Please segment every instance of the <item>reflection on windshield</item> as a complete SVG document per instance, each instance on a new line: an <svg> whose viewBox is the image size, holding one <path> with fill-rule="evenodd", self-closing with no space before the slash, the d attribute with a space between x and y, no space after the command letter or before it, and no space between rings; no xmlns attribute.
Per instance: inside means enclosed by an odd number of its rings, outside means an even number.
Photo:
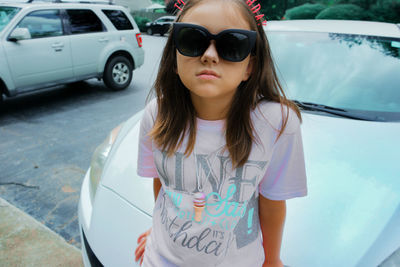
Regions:
<svg viewBox="0 0 400 267"><path fill-rule="evenodd" d="M296 99L303 102L311 102L344 109L380 113L395 112L400 114L400 39L328 33L302 32L275 32L269 31L267 35L278 71L279 78L285 88L286 96L291 99Z"/></svg>
<svg viewBox="0 0 400 267"><path fill-rule="evenodd" d="M8 7L0 6L0 32L2 31L4 27L8 24L15 15L16 14L19 12L20 8L12 7Z"/></svg>

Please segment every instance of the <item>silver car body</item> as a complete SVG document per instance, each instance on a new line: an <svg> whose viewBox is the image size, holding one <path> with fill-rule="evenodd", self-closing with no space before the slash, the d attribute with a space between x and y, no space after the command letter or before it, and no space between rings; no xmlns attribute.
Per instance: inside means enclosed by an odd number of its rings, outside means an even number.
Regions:
<svg viewBox="0 0 400 267"><path fill-rule="evenodd" d="M309 192L307 197L290 199L287 203L287 214L282 243L281 258L285 266L304 267L326 267L349 266L366 267L379 265L395 252L399 255L400 237L400 165L397 161L400 157L400 143L398 139L400 132L400 122L380 122L357 120L303 112L302 132ZM137 161L139 126L143 110L125 122L107 155L98 185L91 173L94 163L89 169L83 181L78 211L81 235L85 235L87 242L82 240L82 252L85 264L89 266L88 250L93 251L95 256L106 266L140 266L134 262L134 253L138 236L151 227L154 202L152 178L137 177ZM308 21L269 21L265 29L267 31L312 31L361 33L400 37L397 25L368 22L324 21ZM371 27L364 31L365 22Z"/></svg>
<svg viewBox="0 0 400 267"><path fill-rule="evenodd" d="M132 56L134 63L134 69L144 64L144 49L138 46L135 34L140 32L135 22L124 7L112 5L67 3L47 3L13 4L0 2L0 6L10 6L22 8L0 33L0 59L0 78L4 83L8 91L7 95L11 96L59 84L78 81L96 77L101 78L107 61L112 54L124 52ZM20 21L29 13L40 10L53 10L55 9L90 9L98 16L107 30L103 32L46 37L13 42L6 40ZM102 11L103 9L123 10L134 27L133 30L118 31Z"/></svg>

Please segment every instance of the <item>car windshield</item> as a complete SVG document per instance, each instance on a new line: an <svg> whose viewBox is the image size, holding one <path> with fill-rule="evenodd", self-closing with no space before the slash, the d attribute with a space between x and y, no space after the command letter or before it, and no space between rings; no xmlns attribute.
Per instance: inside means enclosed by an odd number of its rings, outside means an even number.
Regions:
<svg viewBox="0 0 400 267"><path fill-rule="evenodd" d="M0 33L3 29L11 20L19 11L22 8L4 6L0 6Z"/></svg>
<svg viewBox="0 0 400 267"><path fill-rule="evenodd" d="M318 104L322 107L337 108L350 112L368 116L383 121L400 121L400 38L393 38L355 35L315 32L282 32L268 31L267 35L279 77L286 94L289 99L310 104Z"/></svg>

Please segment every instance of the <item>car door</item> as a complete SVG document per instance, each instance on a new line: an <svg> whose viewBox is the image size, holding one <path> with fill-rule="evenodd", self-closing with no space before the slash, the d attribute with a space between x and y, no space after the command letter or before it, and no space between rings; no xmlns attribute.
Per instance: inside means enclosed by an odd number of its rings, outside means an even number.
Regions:
<svg viewBox="0 0 400 267"><path fill-rule="evenodd" d="M163 25L164 23L164 19L162 18L157 20L156 20L154 24L154 32L160 33L162 30Z"/></svg>
<svg viewBox="0 0 400 267"><path fill-rule="evenodd" d="M41 85L51 84L56 81L66 79L72 77L72 66L69 36L64 34L62 21L59 8L33 11L24 16L13 30L20 28L27 28L29 33L25 39L16 41L10 41L9 34L6 42L4 42L4 48L12 78L19 92L28 91L32 88Z"/></svg>
<svg viewBox="0 0 400 267"><path fill-rule="evenodd" d="M97 73L99 61L103 51L110 41L111 35L108 33L106 28L95 12L89 9L65 9L69 23L69 30L71 38L71 46L73 66L74 75L77 77L83 77L92 75Z"/></svg>

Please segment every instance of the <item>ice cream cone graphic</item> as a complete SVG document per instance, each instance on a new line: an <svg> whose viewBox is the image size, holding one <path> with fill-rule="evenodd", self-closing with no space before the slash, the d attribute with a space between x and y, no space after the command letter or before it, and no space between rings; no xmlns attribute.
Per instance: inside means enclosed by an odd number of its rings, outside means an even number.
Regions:
<svg viewBox="0 0 400 267"><path fill-rule="evenodd" d="M193 201L195 214L195 220L196 222L200 222L202 219L202 213L204 209L205 205L205 195L203 192L199 192L197 193L196 193Z"/></svg>
<svg viewBox="0 0 400 267"><path fill-rule="evenodd" d="M204 206L202 207L198 207L196 206L194 207L195 211L195 220L196 222L200 222L202 219L202 212L204 208Z"/></svg>

